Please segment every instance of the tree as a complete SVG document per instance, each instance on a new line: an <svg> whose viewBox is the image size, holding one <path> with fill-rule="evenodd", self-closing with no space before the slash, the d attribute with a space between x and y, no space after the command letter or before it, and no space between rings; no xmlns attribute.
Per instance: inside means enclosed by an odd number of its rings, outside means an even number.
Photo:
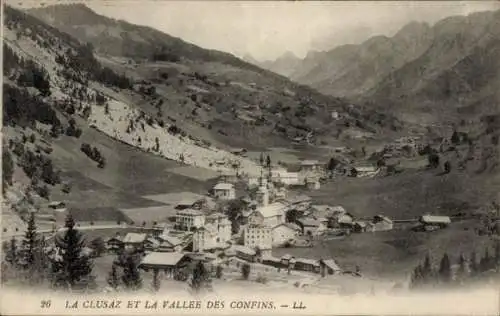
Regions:
<svg viewBox="0 0 500 316"><path fill-rule="evenodd" d="M12 178L14 170L14 163L12 157L12 156L8 150L4 149L2 155L2 167L3 183L3 187L5 187L7 183L8 185L12 185Z"/></svg>
<svg viewBox="0 0 500 316"><path fill-rule="evenodd" d="M153 272L152 287L153 291L158 292L160 289L161 285L161 281L159 277L159 273L158 269L154 269Z"/></svg>
<svg viewBox="0 0 500 316"><path fill-rule="evenodd" d="M221 279L223 275L223 267L220 265L218 265L216 269L216 277L217 279Z"/></svg>
<svg viewBox="0 0 500 316"><path fill-rule="evenodd" d="M208 272L205 267L202 261L198 261L193 270L190 286L192 290L196 293L200 291L203 288L207 286L208 282Z"/></svg>
<svg viewBox="0 0 500 316"><path fill-rule="evenodd" d="M475 276L479 272L479 268L477 264L477 256L475 250L473 250L470 257L469 268L471 276Z"/></svg>
<svg viewBox="0 0 500 316"><path fill-rule="evenodd" d="M430 256L428 253L425 258L424 263L422 269L422 275L423 283L427 284L431 283L432 279L434 276L434 274L431 261Z"/></svg>
<svg viewBox="0 0 500 316"><path fill-rule="evenodd" d="M479 264L479 268L480 272L485 272L493 268L495 266L491 263L493 263L494 258L491 257L489 253L489 249L487 248L486 247L484 255L481 259Z"/></svg>
<svg viewBox="0 0 500 316"><path fill-rule="evenodd" d="M439 272L439 279L441 283L450 283L452 279L451 268L451 264L448 255L445 253L442 258L440 263Z"/></svg>
<svg viewBox="0 0 500 316"><path fill-rule="evenodd" d="M266 166L269 170L271 167L271 159L269 155L267 155L266 162Z"/></svg>
<svg viewBox="0 0 500 316"><path fill-rule="evenodd" d="M84 241L83 236L75 227L75 223L70 213L67 215L65 226L66 230L62 241L57 246L62 254L61 260L55 260L52 265L54 270L54 285L72 288L76 285L77 282L84 282L87 287L88 285L92 270L92 263L89 257L83 254Z"/></svg>
<svg viewBox="0 0 500 316"><path fill-rule="evenodd" d="M331 157L329 161L327 166L327 170L331 172L334 171L338 164L338 162L335 158Z"/></svg>
<svg viewBox="0 0 500 316"><path fill-rule="evenodd" d="M498 270L499 268L500 270L500 240L497 240L495 244L495 264Z"/></svg>
<svg viewBox="0 0 500 316"><path fill-rule="evenodd" d="M18 258L18 251L17 242L13 235L8 245L8 247L5 252L5 260L10 264L13 266L17 266Z"/></svg>
<svg viewBox="0 0 500 316"><path fill-rule="evenodd" d="M24 239L22 240L21 257L21 265L24 269L28 269L33 267L35 262L36 253L37 234L35 220L35 213L31 211L28 223L27 228Z"/></svg>
<svg viewBox="0 0 500 316"><path fill-rule="evenodd" d="M241 270L242 275L243 279L248 280L250 274L251 268L249 264L247 263L246 263L242 265Z"/></svg>
<svg viewBox="0 0 500 316"><path fill-rule="evenodd" d="M125 287L130 290L139 290L142 286L142 279L138 268L138 264L136 258L132 255L129 254L125 256L123 266L124 264L123 270L122 281Z"/></svg>
<svg viewBox="0 0 500 316"><path fill-rule="evenodd" d="M96 256L100 256L105 252L106 248L105 242L102 237L97 237L91 241L90 247L93 249Z"/></svg>
<svg viewBox="0 0 500 316"><path fill-rule="evenodd" d="M462 254L461 253L458 260L458 264L459 266L456 273L456 277L457 281L462 282L466 277L467 272L466 265L466 260L464 255Z"/></svg>
<svg viewBox="0 0 500 316"><path fill-rule="evenodd" d="M112 268L108 276L107 281L108 285L115 290L118 288L119 284L118 272L117 271L116 264L114 264L113 263Z"/></svg>
<svg viewBox="0 0 500 316"><path fill-rule="evenodd" d="M264 166L264 155L262 152L260 155L259 161L261 166Z"/></svg>
<svg viewBox="0 0 500 316"><path fill-rule="evenodd" d="M451 163L448 161L447 160L444 164L444 173L450 173L451 169Z"/></svg>
<svg viewBox="0 0 500 316"><path fill-rule="evenodd" d="M438 167L440 163L440 159L438 154L434 153L430 153L428 156L428 163L431 168L436 168Z"/></svg>
<svg viewBox="0 0 500 316"><path fill-rule="evenodd" d="M460 143L460 137L459 133L455 130L452 135L451 138L451 142L456 145Z"/></svg>

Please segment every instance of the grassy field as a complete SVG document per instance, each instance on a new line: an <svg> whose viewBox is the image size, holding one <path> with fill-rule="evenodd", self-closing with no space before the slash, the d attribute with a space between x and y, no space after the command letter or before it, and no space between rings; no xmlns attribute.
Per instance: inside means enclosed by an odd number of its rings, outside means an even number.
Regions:
<svg viewBox="0 0 500 316"><path fill-rule="evenodd" d="M384 232L353 234L345 239L333 240L318 243L312 248L279 248L273 249L273 255L280 257L288 253L297 257L318 258L333 258L338 261L341 268L354 270L357 264L360 268L362 273L368 276L377 277L389 277L398 279L406 277L429 252L436 266L445 252L449 253L452 263L456 263L461 252L468 257L472 249L476 249L479 257L483 253L486 246L494 246L491 238L484 236L478 236L471 227L475 225L474 221L465 221L452 224L449 228L429 233L423 232L414 232L410 230L396 230Z"/></svg>

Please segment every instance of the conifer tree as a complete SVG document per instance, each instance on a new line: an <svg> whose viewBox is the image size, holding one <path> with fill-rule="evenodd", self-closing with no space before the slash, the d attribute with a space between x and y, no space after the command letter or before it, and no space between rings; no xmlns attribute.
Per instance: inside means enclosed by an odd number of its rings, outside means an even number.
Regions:
<svg viewBox="0 0 500 316"><path fill-rule="evenodd" d="M265 165L264 164L264 155L262 152L260 155L259 161L261 166Z"/></svg>
<svg viewBox="0 0 500 316"><path fill-rule="evenodd" d="M495 244L495 265L497 269L500 269L500 240L497 240Z"/></svg>
<svg viewBox="0 0 500 316"><path fill-rule="evenodd" d="M195 293L200 291L201 289L207 285L208 281L208 272L205 267L203 263L199 261L194 268L190 286L191 288Z"/></svg>
<svg viewBox="0 0 500 316"><path fill-rule="evenodd" d="M481 259L479 264L479 268L480 272L484 272L490 270L492 267L492 259L489 253L488 247L487 249L486 247L484 255Z"/></svg>
<svg viewBox="0 0 500 316"><path fill-rule="evenodd" d="M462 252L462 254L460 254L458 261L458 267L456 275L456 280L459 282L464 282L462 281L466 278L467 272L466 265L466 261L465 257Z"/></svg>
<svg viewBox="0 0 500 316"><path fill-rule="evenodd" d="M477 264L477 258L475 250L473 250L470 257L470 261L469 265L470 275L473 276L477 275L479 268Z"/></svg>
<svg viewBox="0 0 500 316"><path fill-rule="evenodd" d="M116 264L114 264L113 263L112 268L108 276L107 281L108 285L115 290L118 288L119 284L118 272L117 271Z"/></svg>
<svg viewBox="0 0 500 316"><path fill-rule="evenodd" d="M269 155L267 155L266 161L266 165L269 170L271 167L271 159Z"/></svg>
<svg viewBox="0 0 500 316"><path fill-rule="evenodd" d="M16 238L12 237L9 243L8 248L6 251L5 258L6 261L13 266L17 266L18 260L18 250Z"/></svg>
<svg viewBox="0 0 500 316"><path fill-rule="evenodd" d="M439 279L441 283L446 283L444 284L450 283L452 279L451 264L448 255L445 253L442 258L440 263L439 272Z"/></svg>
<svg viewBox="0 0 500 316"><path fill-rule="evenodd" d="M161 285L161 281L159 277L159 272L156 268L153 272L153 276L152 285L153 291L158 292L160 289Z"/></svg>
<svg viewBox="0 0 500 316"><path fill-rule="evenodd" d="M423 266L421 271L422 273L422 279L423 283L428 284L430 284L434 276L430 256L428 253L425 258Z"/></svg>
<svg viewBox="0 0 500 316"><path fill-rule="evenodd" d="M72 288L77 282L83 281L87 281L85 285L89 286L88 279L92 271L92 263L89 257L85 256L82 252L84 245L84 241L83 237L78 230L75 229L75 223L70 213L66 219L65 225L66 229L64 237L58 246L62 255L61 260L56 260L53 263L54 274L55 278L54 282L56 286L60 286Z"/></svg>
<svg viewBox="0 0 500 316"><path fill-rule="evenodd" d="M24 239L22 241L22 251L21 266L25 269L31 268L34 266L37 248L36 250L37 239L36 241L37 236L35 220L35 213L31 211Z"/></svg>
<svg viewBox="0 0 500 316"><path fill-rule="evenodd" d="M123 270L122 281L125 287L130 290L139 290L142 286L142 281L136 260L133 255L127 255L125 259Z"/></svg>

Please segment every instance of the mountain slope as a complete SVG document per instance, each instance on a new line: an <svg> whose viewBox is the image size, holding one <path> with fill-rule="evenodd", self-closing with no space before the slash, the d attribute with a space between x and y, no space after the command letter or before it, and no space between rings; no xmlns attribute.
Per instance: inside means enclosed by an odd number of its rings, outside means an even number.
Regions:
<svg viewBox="0 0 500 316"><path fill-rule="evenodd" d="M290 77L291 75L296 69L300 64L303 61L291 52L288 51L282 55L275 60L261 62L259 65L263 68L287 77Z"/></svg>
<svg viewBox="0 0 500 316"><path fill-rule="evenodd" d="M326 142L341 129L359 129L355 123L359 120L362 132L375 132L397 125L391 118L381 118L371 109L362 110L364 115L352 114L348 102L337 98L321 95L311 88L294 83L283 77L243 61L227 53L206 50L147 27L139 26L101 16L82 5L62 5L29 10L30 13L55 27L76 37L81 41L92 43L101 61L118 72L125 72L138 83L146 83L156 89L156 95L148 96L143 100L135 100L146 109L160 100L169 108L170 115L194 133L211 135L208 140L235 146L262 145L285 145L291 138L303 137L311 132L320 140ZM340 114L341 120L332 119L331 114L334 110ZM73 20L70 16L80 16ZM211 130L205 131L209 125Z"/></svg>

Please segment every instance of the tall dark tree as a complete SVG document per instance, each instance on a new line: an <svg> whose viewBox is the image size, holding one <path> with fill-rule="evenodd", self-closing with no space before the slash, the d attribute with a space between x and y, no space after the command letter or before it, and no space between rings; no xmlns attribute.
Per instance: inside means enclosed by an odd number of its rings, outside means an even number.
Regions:
<svg viewBox="0 0 500 316"><path fill-rule="evenodd" d="M25 269L32 268L35 263L37 247L37 234L35 220L35 213L31 211L29 218L27 228L24 239L22 240L21 261L20 260L21 266Z"/></svg>
<svg viewBox="0 0 500 316"><path fill-rule="evenodd" d="M267 155L266 160L266 166L269 170L271 167L271 159L269 155Z"/></svg>
<svg viewBox="0 0 500 316"><path fill-rule="evenodd" d="M223 275L223 267L220 265L218 265L216 269L216 277L217 279L221 279Z"/></svg>
<svg viewBox="0 0 500 316"><path fill-rule="evenodd" d="M497 240L495 244L495 264L498 270L499 268L500 270L500 240Z"/></svg>
<svg viewBox="0 0 500 316"><path fill-rule="evenodd" d="M203 288L207 287L209 281L209 277L208 272L205 267L202 261L198 261L193 270L193 272L190 285L191 289L196 293L203 289Z"/></svg>
<svg viewBox="0 0 500 316"><path fill-rule="evenodd" d="M84 243L84 239L82 235L75 227L75 223L70 213L66 219L65 227L66 229L63 239L59 241L57 246L59 249L62 256L61 260L55 260L52 265L54 272L54 285L72 288L78 283L84 286L89 286L91 281L92 263L89 257L83 253Z"/></svg>
<svg viewBox="0 0 500 316"><path fill-rule="evenodd" d="M14 170L14 163L12 157L12 156L8 150L4 148L3 152L2 153L2 169L3 183L3 187L4 189L6 185L12 185L12 178Z"/></svg>
<svg viewBox="0 0 500 316"><path fill-rule="evenodd" d="M335 170L335 169L338 164L338 162L335 158L331 157L327 165L327 170L331 172Z"/></svg>
<svg viewBox="0 0 500 316"><path fill-rule="evenodd" d="M434 276L434 272L432 266L431 259L429 254L427 254L425 258L424 263L422 267L422 276L423 282L427 284L432 283Z"/></svg>
<svg viewBox="0 0 500 316"><path fill-rule="evenodd" d="M259 159L260 165L263 166L264 166L264 155L265 154L261 153Z"/></svg>
<svg viewBox="0 0 500 316"><path fill-rule="evenodd" d="M434 153L430 153L428 156L428 161L429 167L433 168L437 168L439 166L440 162L440 158L438 154Z"/></svg>
<svg viewBox="0 0 500 316"><path fill-rule="evenodd" d="M241 269L242 277L246 280L248 280L250 274L251 268L249 264L248 263L244 263L246 264L243 264Z"/></svg>
<svg viewBox="0 0 500 316"><path fill-rule="evenodd" d="M17 266L18 260L18 248L16 238L12 237L9 242L8 247L5 251L5 260L9 263L14 266Z"/></svg>
<svg viewBox="0 0 500 316"><path fill-rule="evenodd" d="M142 286L142 279L139 272L137 259L131 255L126 255L124 259L122 281L125 287L130 290L139 290Z"/></svg>
<svg viewBox="0 0 500 316"><path fill-rule="evenodd" d="M451 282L452 278L451 264L448 255L445 253L442 258L440 262L439 273L439 279L441 283L447 284Z"/></svg>
<svg viewBox="0 0 500 316"><path fill-rule="evenodd" d="M153 291L158 292L160 289L161 285L161 281L159 277L159 271L158 269L154 269L153 273L152 286Z"/></svg>
<svg viewBox="0 0 500 316"><path fill-rule="evenodd" d="M470 257L469 268L471 276L475 276L479 272L479 268L477 262L477 256L475 250L473 250Z"/></svg>
<svg viewBox="0 0 500 316"><path fill-rule="evenodd" d="M460 143L460 137L459 133L455 130L452 135L450 140L451 140L452 143L456 145Z"/></svg>
<svg viewBox="0 0 500 316"><path fill-rule="evenodd" d="M493 268L495 266L492 264L494 258L491 257L489 253L489 249L487 248L486 247L484 255L481 259L479 264L479 268L480 272L484 272L489 270Z"/></svg>
<svg viewBox="0 0 500 316"><path fill-rule="evenodd" d="M464 255L462 254L460 254L458 261L458 268L456 274L456 280L459 282L463 282L464 278L465 280L467 276L467 263Z"/></svg>
<svg viewBox="0 0 500 316"><path fill-rule="evenodd" d="M112 268L107 278L107 282L110 287L116 290L118 287L120 282L119 281L118 273L116 264L114 264L113 263Z"/></svg>

